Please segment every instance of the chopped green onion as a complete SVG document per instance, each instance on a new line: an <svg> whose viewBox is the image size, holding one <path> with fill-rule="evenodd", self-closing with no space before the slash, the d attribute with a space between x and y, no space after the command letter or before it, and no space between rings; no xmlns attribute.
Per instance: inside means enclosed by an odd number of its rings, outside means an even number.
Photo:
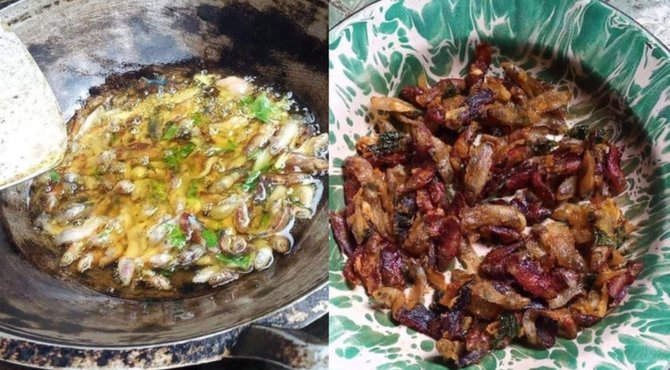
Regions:
<svg viewBox="0 0 670 370"><path fill-rule="evenodd" d="M243 191L247 193L255 189L258 183L258 181L261 175L261 171L251 171L241 186L242 191Z"/></svg>
<svg viewBox="0 0 670 370"><path fill-rule="evenodd" d="M173 149L167 149L164 153L164 160L169 167L173 169L177 168L179 164L179 161L175 152Z"/></svg>
<svg viewBox="0 0 670 370"><path fill-rule="evenodd" d="M170 168L175 169L179 166L180 161L186 158L193 152L196 147L195 143L190 142L185 145L181 147L177 148L171 148L167 149L164 153L164 160Z"/></svg>
<svg viewBox="0 0 670 370"><path fill-rule="evenodd" d="M255 100L252 107L252 113L254 117L265 123L268 123L272 114L274 110L273 104L268 98L266 94L260 94Z"/></svg>
<svg viewBox="0 0 670 370"><path fill-rule="evenodd" d="M242 191L247 193L254 190L259 182L260 176L266 173L272 166L267 164L266 166L256 171L251 171L241 186Z"/></svg>
<svg viewBox="0 0 670 370"><path fill-rule="evenodd" d="M119 138L119 134L115 132L113 133L112 133L110 138L110 142L109 144L111 145L117 142Z"/></svg>
<svg viewBox="0 0 670 370"><path fill-rule="evenodd" d="M245 111L249 111L248 110L254 102L254 98L250 95L246 95L248 96L244 96L239 102L240 107Z"/></svg>
<svg viewBox="0 0 670 370"><path fill-rule="evenodd" d="M195 126L201 126L203 122L203 118L201 113L200 112L196 112L192 114L191 118Z"/></svg>
<svg viewBox="0 0 670 370"><path fill-rule="evenodd" d="M201 234L207 248L211 249L216 247L218 243L218 238L215 232L209 229L204 229Z"/></svg>
<svg viewBox="0 0 670 370"><path fill-rule="evenodd" d="M260 228L264 228L268 226L271 220L270 213L265 211L262 214L260 221L260 225L259 223Z"/></svg>
<svg viewBox="0 0 670 370"><path fill-rule="evenodd" d="M187 240L186 236L181 229L181 228L175 225L171 225L168 234L168 241L174 248L181 249L186 245Z"/></svg>
<svg viewBox="0 0 670 370"><path fill-rule="evenodd" d="M231 140L227 140L226 144L221 148L222 151L226 153L235 151L235 150L238 146L239 145L235 142Z"/></svg>
<svg viewBox="0 0 670 370"><path fill-rule="evenodd" d="M164 184L159 182L153 182L152 187L152 192L151 194L154 199L159 200L164 200L168 197L167 196L166 188Z"/></svg>
<svg viewBox="0 0 670 370"><path fill-rule="evenodd" d="M171 278L174 273L174 270L168 269L160 269L158 272L159 274L164 276L168 278Z"/></svg>
<svg viewBox="0 0 670 370"><path fill-rule="evenodd" d="M173 122L168 122L168 126L162 137L163 140L170 140L176 137L178 133L179 128L177 124Z"/></svg>
<svg viewBox="0 0 670 370"><path fill-rule="evenodd" d="M49 174L49 178L51 182L60 182L61 180L61 175L57 172L55 170L51 170Z"/></svg>
<svg viewBox="0 0 670 370"><path fill-rule="evenodd" d="M198 186L201 182L201 180L197 179L190 181L189 187L186 194L188 198L198 198Z"/></svg>
<svg viewBox="0 0 670 370"><path fill-rule="evenodd" d="M179 149L179 156L183 159L187 158L194 150L196 146L196 144L192 142L189 142L189 143Z"/></svg>
<svg viewBox="0 0 670 370"><path fill-rule="evenodd" d="M250 269L252 263L250 255L246 255L232 256L221 253L216 255L217 260L225 265L229 267L237 268L241 270L246 271Z"/></svg>
<svg viewBox="0 0 670 370"><path fill-rule="evenodd" d="M253 150L247 154L247 159L255 161L258 157L260 155L261 151L260 149L255 149Z"/></svg>
<svg viewBox="0 0 670 370"><path fill-rule="evenodd" d="M267 171L271 166L272 156L268 148L260 151L260 152L256 157L253 164L252 171L263 171L267 172Z"/></svg>

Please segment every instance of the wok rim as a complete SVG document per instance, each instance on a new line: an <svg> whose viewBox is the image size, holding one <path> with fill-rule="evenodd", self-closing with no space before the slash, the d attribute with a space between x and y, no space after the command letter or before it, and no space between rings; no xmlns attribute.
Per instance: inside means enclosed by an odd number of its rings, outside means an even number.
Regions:
<svg viewBox="0 0 670 370"><path fill-rule="evenodd" d="M242 330L251 325L266 325L283 329L301 329L328 313L328 282L326 281L301 298L288 305L260 317L218 332L183 340L152 345L116 347L108 346L71 346L52 344L16 336L0 337L0 353L4 354L3 361L14 364L36 366L40 368L71 367L90 368L92 363L97 364L96 368L115 367L122 365L152 369L162 369L171 368L177 365L192 365L214 361L226 357L236 357L227 353ZM30 356L26 359L20 358L22 352L36 352L41 356ZM140 363L127 363L133 358L139 358ZM285 320L290 315L297 318ZM175 361L174 353L179 353ZM300 312L307 315L301 317ZM217 347L220 351L212 351ZM9 352L7 347L12 347Z"/></svg>

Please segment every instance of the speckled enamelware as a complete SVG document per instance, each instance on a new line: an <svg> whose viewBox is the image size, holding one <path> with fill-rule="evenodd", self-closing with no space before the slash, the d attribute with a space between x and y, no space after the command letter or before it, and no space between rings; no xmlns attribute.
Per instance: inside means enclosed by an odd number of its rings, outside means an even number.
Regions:
<svg viewBox="0 0 670 370"><path fill-rule="evenodd" d="M212 361L226 355L242 328L254 322L286 329L303 327L326 312L326 220L324 199L316 217L297 238L296 246L290 255L280 257L270 269L252 274L201 296L165 301L123 300L95 292L76 283L61 280L38 270L17 251L4 227L0 233L0 360L45 367L75 367L158 368ZM69 119L93 86L101 84L110 74L136 70L146 65L171 63L198 58L236 74L262 76L264 81L288 89L314 113L322 129L326 128L327 38L327 3L320 0L279 1L263 0L220 1L168 0L134 1L106 0L69 1L23 0L0 10L0 16L25 43L44 72L58 99L65 119ZM6 222L23 224L25 187L19 186L2 194L2 205Z"/></svg>
<svg viewBox="0 0 670 370"><path fill-rule="evenodd" d="M355 139L371 130L366 120L370 97L377 95L396 95L402 86L415 83L424 69L432 83L445 76L464 76L475 44L484 40L495 46L494 65L511 60L533 74L572 91L575 98L568 110L571 122L586 122L604 128L608 136L620 146L624 146L623 167L628 182L627 191L616 199L628 218L639 226L626 253L645 264L642 273L630 289L627 299L604 319L579 333L575 340L560 339L548 350L532 349L516 344L488 355L468 369L528 369L667 370L670 366L670 224L668 196L670 187L670 51L633 21L604 2L592 0L563 0L541 1L519 0L383 0L372 4L342 22L330 31L330 207L337 209L343 207L341 165L344 158L355 153ZM446 369L447 365L438 354L431 338L392 323L387 312L373 309L371 302L360 287L354 290L347 286L341 273L345 260L331 242L330 277L330 344L332 369Z"/></svg>

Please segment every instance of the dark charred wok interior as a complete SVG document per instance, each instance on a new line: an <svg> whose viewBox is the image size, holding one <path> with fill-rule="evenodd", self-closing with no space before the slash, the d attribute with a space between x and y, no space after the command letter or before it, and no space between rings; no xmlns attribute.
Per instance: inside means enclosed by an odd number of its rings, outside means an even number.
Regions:
<svg viewBox="0 0 670 370"><path fill-rule="evenodd" d="M331 214L331 229L341 250L348 258L343 274L349 283L363 286L376 301L390 309L395 321L434 338L441 356L460 367L477 363L490 351L518 341L544 349L553 346L557 335L574 339L581 328L591 326L604 317L624 299L628 288L642 270L642 264L626 259L626 240L635 227L626 220L613 198L625 190L626 182L621 166L622 149L607 140L601 130L582 125L570 127L565 118L572 95L535 78L511 63L502 63L502 77L490 72L492 47L478 44L466 78L446 78L429 87L423 76L417 86L405 86L398 97L373 97L371 103L375 132L357 140L357 155L347 158L343 165L345 208Z"/></svg>

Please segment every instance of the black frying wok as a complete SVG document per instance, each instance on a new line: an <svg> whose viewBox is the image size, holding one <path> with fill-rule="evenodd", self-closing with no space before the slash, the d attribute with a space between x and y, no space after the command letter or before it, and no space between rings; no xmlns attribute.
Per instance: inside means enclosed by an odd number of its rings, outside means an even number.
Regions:
<svg viewBox="0 0 670 370"><path fill-rule="evenodd" d="M296 246L290 255L280 257L270 269L248 275L228 285L198 296L166 301L125 300L98 293L74 282L60 279L37 269L19 251L40 252L26 211L27 183L3 192L0 206L5 225L0 232L0 360L47 367L164 367L216 360L226 353L244 327L254 322L285 328L303 327L326 312L327 252L327 233L325 193L317 215L296 238ZM172 63L197 59L238 75L254 75L293 92L303 104L314 112L322 130L327 130L327 2L319 0L246 0L242 1L178 0L123 1L118 0L22 0L0 10L0 16L25 43L44 72L59 100L65 119L69 119L93 86L99 85L110 75L139 69L147 65Z"/></svg>

